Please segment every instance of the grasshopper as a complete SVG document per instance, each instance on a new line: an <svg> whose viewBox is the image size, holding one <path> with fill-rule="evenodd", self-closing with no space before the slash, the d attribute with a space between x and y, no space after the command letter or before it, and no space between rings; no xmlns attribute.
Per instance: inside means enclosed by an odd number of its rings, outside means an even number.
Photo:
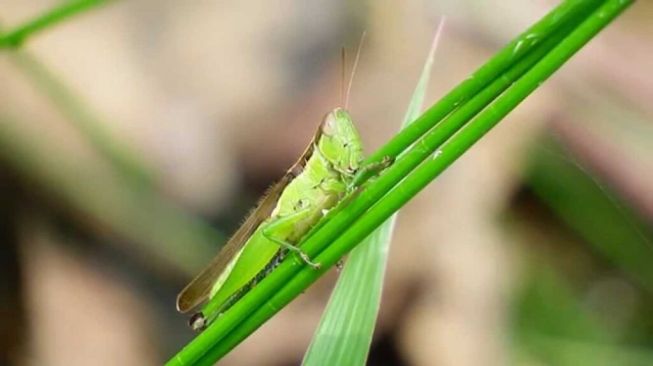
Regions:
<svg viewBox="0 0 653 366"><path fill-rule="evenodd" d="M306 264L314 268L320 268L296 244L329 210L354 189L356 175L364 170L384 168L391 162L387 159L380 164L362 165L363 156L361 139L349 113L345 109L337 108L326 115L310 143L299 159L268 192L238 230L205 269L180 292L177 299L177 309L184 314L204 302L202 309L191 318L191 328L201 330L209 324L231 304L234 296L257 280L265 269L271 266L281 252L297 253Z"/></svg>
<svg viewBox="0 0 653 366"><path fill-rule="evenodd" d="M181 291L177 298L177 310L186 313L204 303L200 311L191 316L190 325L196 331L206 327L261 279L267 275L289 253L295 253L308 265L316 269L321 265L314 262L296 245L330 209L358 187L368 172L378 172L393 162L389 156L380 162L363 165L363 152L361 139L349 113L343 108L336 108L326 115L303 154L268 191L245 221L206 268ZM346 105L365 34L363 32L347 88L342 95ZM345 64L345 54L343 48L342 59Z"/></svg>

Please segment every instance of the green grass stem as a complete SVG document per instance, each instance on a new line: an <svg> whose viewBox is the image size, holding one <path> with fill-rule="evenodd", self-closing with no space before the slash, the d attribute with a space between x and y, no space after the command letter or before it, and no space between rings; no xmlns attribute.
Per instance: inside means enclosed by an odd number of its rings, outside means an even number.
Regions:
<svg viewBox="0 0 653 366"><path fill-rule="evenodd" d="M36 88L48 96L52 103L62 114L66 119L104 158L108 160L119 173L124 175L135 183L147 187L153 186L154 181L153 172L149 166L142 160L131 146L115 138L112 132L107 128L109 124L101 119L86 102L59 78L45 65L29 53L22 50L16 50L9 57L19 70L23 72Z"/></svg>
<svg viewBox="0 0 653 366"><path fill-rule="evenodd" d="M404 131L413 131L398 140L394 140L372 156L372 160L399 153L414 143L413 147L402 155L395 163L376 179L370 182L359 194L302 242L302 248L323 267L318 271L304 267L300 260L289 258L224 314L169 361L168 365L209 365L219 359L310 285L340 258L352 249L457 159L628 6L632 4L632 0L582 1L566 1L530 30L548 30L545 37L539 32L523 34L498 53L505 58L505 67L492 67L482 79L487 79L486 87L480 86L478 71L461 85L468 85L467 94L458 91L458 99L446 96L448 103L438 102L446 107L433 108ZM561 40L550 41L556 47L540 56L538 50L546 49L549 40L557 30L581 20L580 24ZM529 69L527 54L537 55L536 63ZM586 18L582 12L593 9L597 5L601 5ZM488 106L494 94L508 88ZM432 129L423 126L435 125L446 115L450 116ZM465 126L465 120L473 117L478 110L483 110ZM414 125L424 131L415 135ZM578 10L570 16L570 9Z"/></svg>
<svg viewBox="0 0 653 366"><path fill-rule="evenodd" d="M0 48L16 48L21 46L27 38L37 33L53 26L72 16L99 5L106 3L111 0L79 0L64 2L60 5L49 10L37 17L28 21L21 25L4 33L0 38Z"/></svg>

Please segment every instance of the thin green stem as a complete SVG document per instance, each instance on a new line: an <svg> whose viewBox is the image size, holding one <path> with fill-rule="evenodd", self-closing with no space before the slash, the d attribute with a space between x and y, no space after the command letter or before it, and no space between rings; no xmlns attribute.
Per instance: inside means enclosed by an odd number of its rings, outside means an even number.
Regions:
<svg viewBox="0 0 653 366"><path fill-rule="evenodd" d="M17 67L42 91L50 98L53 103L66 118L92 145L97 151L113 165L118 172L145 188L152 186L153 182L153 173L147 165L138 155L132 147L114 138L111 131L107 128L108 124L99 117L88 104L40 61L26 51L16 50L10 54L10 58Z"/></svg>
<svg viewBox="0 0 653 366"><path fill-rule="evenodd" d="M392 190L334 241L330 243L328 249L317 256L316 260L324 265L324 271L369 234L429 183L495 125L588 41L632 1L615 0L609 1L540 61L482 113L467 126L435 152L440 143L437 130L424 139L408 155L435 154ZM279 276L278 280L286 285L269 292L273 297L263 304L251 304L252 308L257 310L243 321L234 332L230 333L197 364L201 365L212 362L225 354L272 315L318 278L321 274L311 270L300 269L299 273L293 276L292 263L288 263L287 278L283 272L273 273ZM372 192L376 185L381 189L385 175L367 189ZM310 253L312 243L307 241L305 248ZM255 288L263 294L266 288ZM319 238L316 234L312 242L317 242ZM407 156L401 163L409 161ZM270 278L268 283L272 283L274 279ZM480 103L483 97L476 100Z"/></svg>
<svg viewBox="0 0 653 366"><path fill-rule="evenodd" d="M470 92L470 96L484 89L462 107L460 102L452 107L457 111L432 130L377 179L372 182L350 203L323 225L301 244L309 255L318 254L316 258L323 266L320 272L305 268L299 260L288 260L283 263L205 331L198 336L170 361L168 365L208 365L220 358L311 284L341 257L369 234L422 189L478 140L597 33L630 4L633 0L608 0L587 19L579 18L579 12L567 21L583 22L551 51L543 55L533 51L531 60L527 57L508 71L496 70L494 77L488 74L490 85ZM509 86L508 90L498 98L463 129L456 131L464 122L485 106L492 97ZM443 118L436 113L424 118L434 125ZM570 4L590 4L584 1L565 2L560 6L568 12ZM520 54L523 44L512 42L513 51ZM552 46L542 39L536 43L541 44L539 50ZM419 137L404 139L403 143L410 145ZM529 70L529 62L536 58L538 62ZM509 85L526 70L528 71L511 86ZM452 137L442 145L442 141L454 133ZM378 153L372 156L381 157L386 153Z"/></svg>
<svg viewBox="0 0 653 366"><path fill-rule="evenodd" d="M0 37L0 48L15 48L21 46L28 37L38 32L48 28L76 14L91 8L108 2L110 0L78 0L66 2L19 26L14 29L7 32Z"/></svg>
<svg viewBox="0 0 653 366"><path fill-rule="evenodd" d="M525 58L501 77L484 89L475 97L440 123L428 137L418 142L416 147L409 151L363 192L360 196L360 200L352 202L341 210L340 215L337 215L323 225L328 227L319 231L315 236L311 236L302 246L309 255L314 256L313 252L309 248L314 240L324 242L324 236L329 234L332 230L344 231L343 227L355 221L355 217L359 216L372 205L374 201L382 198L387 191L391 189L402 176L406 176L410 171L421 163L424 159L433 154L434 148L426 148L430 145L439 146L499 94L503 91L519 76L547 52L558 39L552 38L529 57ZM293 267L289 269L280 267L270 275L270 279L274 279L273 275L283 270L292 270L293 274L299 272L299 268ZM320 254L316 259L322 264L326 270L331 265L321 261L324 259ZM322 237L317 234L323 233Z"/></svg>
<svg viewBox="0 0 653 366"><path fill-rule="evenodd" d="M450 113L468 100L472 96L490 83L504 71L522 58L536 46L545 40L552 34L589 11L597 8L603 2L600 0L566 0L539 21L509 43L486 63L427 110L407 128L402 130L383 146L367 158L366 163L371 163L380 161L387 157L395 158L408 147ZM360 184L370 176L360 176L355 179Z"/></svg>

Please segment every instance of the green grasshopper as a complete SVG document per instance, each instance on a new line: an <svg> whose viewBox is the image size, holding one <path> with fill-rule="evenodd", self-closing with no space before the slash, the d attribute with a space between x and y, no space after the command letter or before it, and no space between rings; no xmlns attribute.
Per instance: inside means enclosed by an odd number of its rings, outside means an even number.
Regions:
<svg viewBox="0 0 653 366"><path fill-rule="evenodd" d="M232 237L207 267L180 292L177 299L177 309L184 314L204 302L202 309L192 317L190 322L193 329L200 330L207 326L232 303L233 298L263 275L273 262L280 260L279 253L293 252L298 254L305 263L319 269L319 264L314 262L295 244L332 208L354 189L357 173L363 172L360 168L377 170L388 165L389 159L374 166L362 167L363 156L361 139L348 112L341 108L337 108L326 115L309 145L299 159L271 189Z"/></svg>

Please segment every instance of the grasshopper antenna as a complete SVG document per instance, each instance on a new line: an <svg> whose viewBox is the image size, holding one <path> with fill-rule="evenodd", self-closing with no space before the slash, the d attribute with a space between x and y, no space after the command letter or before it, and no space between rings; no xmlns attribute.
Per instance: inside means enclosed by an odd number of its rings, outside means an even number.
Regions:
<svg viewBox="0 0 653 366"><path fill-rule="evenodd" d="M364 31L361 36L356 54L353 65L347 88L345 94L343 106L346 110L348 108L349 96L352 88L353 80L358 64L360 57L361 52L364 41L365 40L366 32ZM344 74L344 67L343 72ZM344 80L344 75L343 78Z"/></svg>
<svg viewBox="0 0 653 366"><path fill-rule="evenodd" d="M344 106L346 102L345 99L345 93L346 93L345 89L346 59L346 50L344 46L341 49L341 70L340 91L340 103Z"/></svg>

